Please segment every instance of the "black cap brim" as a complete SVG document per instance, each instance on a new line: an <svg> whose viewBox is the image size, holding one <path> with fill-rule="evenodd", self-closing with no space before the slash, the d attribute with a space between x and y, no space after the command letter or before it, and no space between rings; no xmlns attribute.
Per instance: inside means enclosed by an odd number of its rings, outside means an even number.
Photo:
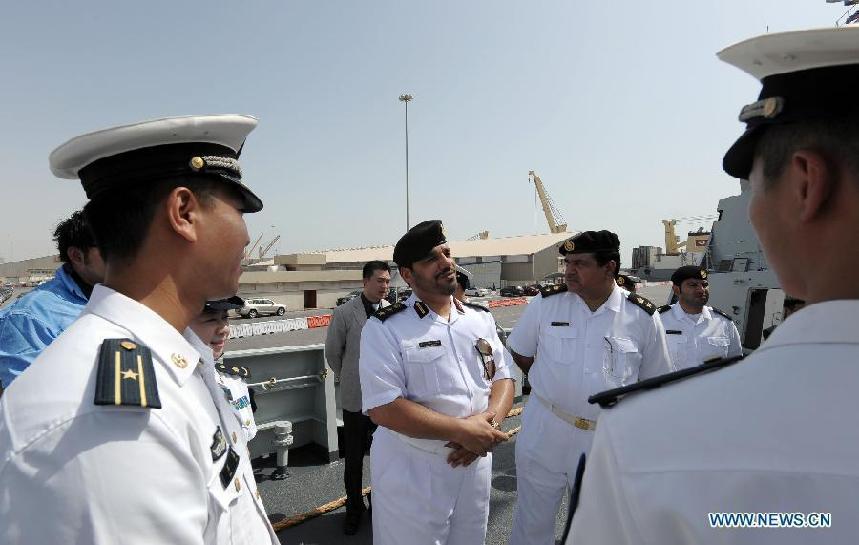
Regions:
<svg viewBox="0 0 859 545"><path fill-rule="evenodd" d="M204 306L204 311L213 312L228 310L236 310L242 308L244 305L244 300L237 296L232 296L230 298L206 302Z"/></svg>
<svg viewBox="0 0 859 545"><path fill-rule="evenodd" d="M262 200L248 188L242 184L238 183L235 183L242 197L244 203L243 212L246 213L255 213L261 211L263 207Z"/></svg>
<svg viewBox="0 0 859 545"><path fill-rule="evenodd" d="M758 140L763 132L764 126L760 125L748 128L734 143L725 154L723 158L723 170L732 177L747 180L751 171L754 158L754 155Z"/></svg>

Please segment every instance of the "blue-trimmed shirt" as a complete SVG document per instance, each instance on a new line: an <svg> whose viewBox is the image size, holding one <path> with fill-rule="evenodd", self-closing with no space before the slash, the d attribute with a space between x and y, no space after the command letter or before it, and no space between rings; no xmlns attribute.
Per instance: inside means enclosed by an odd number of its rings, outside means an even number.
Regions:
<svg viewBox="0 0 859 545"><path fill-rule="evenodd" d="M56 269L55 278L39 286L15 302L0 311L0 379L4 387L8 387L32 362L36 357L80 315L87 303L87 297L64 266Z"/></svg>

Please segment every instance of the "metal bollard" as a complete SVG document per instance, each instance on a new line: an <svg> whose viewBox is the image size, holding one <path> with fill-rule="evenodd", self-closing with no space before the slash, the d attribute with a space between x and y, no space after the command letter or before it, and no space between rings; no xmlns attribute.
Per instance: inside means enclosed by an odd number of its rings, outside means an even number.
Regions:
<svg viewBox="0 0 859 545"><path fill-rule="evenodd" d="M273 430L276 438L272 442L277 455L275 477L280 479L285 478L288 474L287 467L289 447L293 444L292 425L292 421L278 421L275 425Z"/></svg>

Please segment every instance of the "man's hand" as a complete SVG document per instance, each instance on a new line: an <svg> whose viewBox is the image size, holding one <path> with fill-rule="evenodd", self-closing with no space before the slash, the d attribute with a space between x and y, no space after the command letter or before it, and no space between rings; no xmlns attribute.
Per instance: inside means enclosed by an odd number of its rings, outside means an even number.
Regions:
<svg viewBox="0 0 859 545"><path fill-rule="evenodd" d="M453 450L448 456L447 461L451 466L455 468L461 465L466 468L477 459L478 455L469 451L457 443L450 442L445 445Z"/></svg>
<svg viewBox="0 0 859 545"><path fill-rule="evenodd" d="M483 455L497 444L508 440L508 435L504 432L494 428L492 424L495 417L495 411L486 411L460 420L460 428L456 438L452 442L462 446L465 449L476 455Z"/></svg>

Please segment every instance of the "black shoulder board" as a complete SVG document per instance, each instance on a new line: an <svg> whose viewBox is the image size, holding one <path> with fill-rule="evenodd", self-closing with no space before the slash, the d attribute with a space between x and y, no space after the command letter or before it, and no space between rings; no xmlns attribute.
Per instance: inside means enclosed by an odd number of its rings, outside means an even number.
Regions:
<svg viewBox="0 0 859 545"><path fill-rule="evenodd" d="M150 349L129 339L105 339L100 348L94 401L96 405L131 406L157 409L161 408L157 387L157 382Z"/></svg>
<svg viewBox="0 0 859 545"><path fill-rule="evenodd" d="M664 313L672 309L671 305L663 305L657 308L659 313Z"/></svg>
<svg viewBox="0 0 859 545"><path fill-rule="evenodd" d="M241 366L231 366L227 365L223 362L218 362L215 366L217 371L223 374L231 375L236 376L242 379L246 380L250 378L250 373L247 367Z"/></svg>
<svg viewBox="0 0 859 545"><path fill-rule="evenodd" d="M725 312L721 310L714 307L710 307L711 312L713 312L723 317L732 322L734 322L733 321L732 317Z"/></svg>
<svg viewBox="0 0 859 545"><path fill-rule="evenodd" d="M554 284L549 286L541 287L540 292L543 298L549 297L549 296L565 292L568 290L567 286L564 282L563 284Z"/></svg>
<svg viewBox="0 0 859 545"><path fill-rule="evenodd" d="M380 308L372 315L383 322L388 318L393 315L406 309L407 307L401 302L394 303L395 304Z"/></svg>
<svg viewBox="0 0 859 545"><path fill-rule="evenodd" d="M634 293L630 293L627 298L630 302L638 306L643 310L649 315L653 315L656 310L655 305L647 299L638 295Z"/></svg>
<svg viewBox="0 0 859 545"><path fill-rule="evenodd" d="M588 402L592 404L598 404L603 408L611 407L628 394L636 392L658 388L666 384L682 380L688 377L704 374L733 364L742 360L744 356L738 356L729 358L710 360L698 366L687 368L646 379L628 386L612 389L595 394L588 398Z"/></svg>
<svg viewBox="0 0 859 545"><path fill-rule="evenodd" d="M477 310L483 311L486 312L490 312L489 308L483 305L476 303L467 302L463 302L464 305L468 306Z"/></svg>

